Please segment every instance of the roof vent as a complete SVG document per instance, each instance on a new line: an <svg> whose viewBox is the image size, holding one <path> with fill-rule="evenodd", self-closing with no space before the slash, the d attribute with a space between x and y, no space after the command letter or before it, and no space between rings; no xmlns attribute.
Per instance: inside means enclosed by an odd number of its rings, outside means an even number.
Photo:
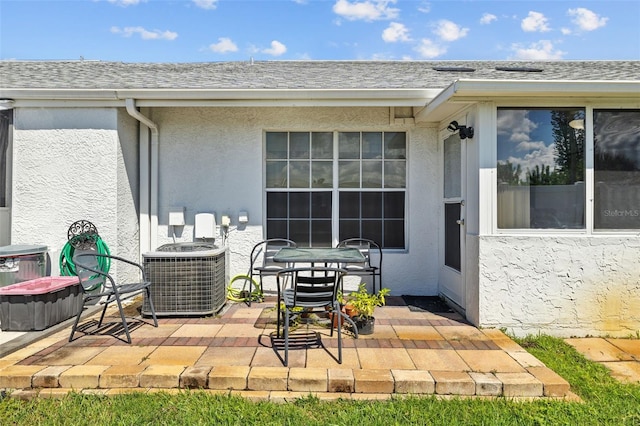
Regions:
<svg viewBox="0 0 640 426"><path fill-rule="evenodd" d="M433 67L432 69L439 72L473 72L477 71L473 68L465 67Z"/></svg>
<svg viewBox="0 0 640 426"><path fill-rule="evenodd" d="M510 67L504 66L502 67L498 67L494 68L498 71L515 72L529 72L531 73L536 72L541 72L544 70L540 68L526 67Z"/></svg>

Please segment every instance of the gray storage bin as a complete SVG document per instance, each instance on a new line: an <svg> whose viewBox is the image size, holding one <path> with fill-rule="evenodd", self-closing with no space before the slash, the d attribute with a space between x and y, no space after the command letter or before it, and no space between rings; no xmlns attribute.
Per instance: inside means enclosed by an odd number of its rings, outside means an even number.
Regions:
<svg viewBox="0 0 640 426"><path fill-rule="evenodd" d="M33 245L9 245L0 247L0 287L1 287L46 276L48 272L47 246Z"/></svg>
<svg viewBox="0 0 640 426"><path fill-rule="evenodd" d="M83 295L77 277L44 277L22 282L0 288L0 327L2 331L39 331L75 316L83 304Z"/></svg>

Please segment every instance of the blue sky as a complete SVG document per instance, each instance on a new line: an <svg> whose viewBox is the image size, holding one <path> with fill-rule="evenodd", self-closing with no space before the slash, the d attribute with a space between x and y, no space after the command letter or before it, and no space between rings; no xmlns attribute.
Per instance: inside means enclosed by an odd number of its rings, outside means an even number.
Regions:
<svg viewBox="0 0 640 426"><path fill-rule="evenodd" d="M196 62L254 60L606 60L640 59L640 0L600 1L516 1L330 0L0 0L0 59L54 60L59 59L78 59L135 62Z"/></svg>

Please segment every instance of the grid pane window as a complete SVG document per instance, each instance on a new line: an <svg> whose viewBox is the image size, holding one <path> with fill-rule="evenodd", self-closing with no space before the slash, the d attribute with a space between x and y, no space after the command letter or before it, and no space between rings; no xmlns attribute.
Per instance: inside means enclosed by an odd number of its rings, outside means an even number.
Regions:
<svg viewBox="0 0 640 426"><path fill-rule="evenodd" d="M339 240L358 237L373 239L386 248L405 248L405 228L404 224L405 210L405 192L349 192L341 191L339 196L340 208L339 231Z"/></svg>
<svg viewBox="0 0 640 426"><path fill-rule="evenodd" d="M300 246L327 247L342 239L359 237L374 239L384 248L405 248L406 135L402 132L268 132L266 136L266 166L267 238L282 237L292 239Z"/></svg>

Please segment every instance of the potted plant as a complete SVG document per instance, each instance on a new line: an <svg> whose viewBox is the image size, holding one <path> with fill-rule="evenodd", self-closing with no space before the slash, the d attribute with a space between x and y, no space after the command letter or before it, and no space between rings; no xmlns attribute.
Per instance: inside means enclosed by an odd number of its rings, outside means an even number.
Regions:
<svg viewBox="0 0 640 426"><path fill-rule="evenodd" d="M358 334L372 334L374 330L374 326L375 322L374 313L376 307L385 305L385 298L389 293L391 289L385 288L381 289L377 294L372 294L368 292L365 282L359 285L358 290L349 294L346 299L347 303L353 306L355 313L353 317L355 323L358 329Z"/></svg>

